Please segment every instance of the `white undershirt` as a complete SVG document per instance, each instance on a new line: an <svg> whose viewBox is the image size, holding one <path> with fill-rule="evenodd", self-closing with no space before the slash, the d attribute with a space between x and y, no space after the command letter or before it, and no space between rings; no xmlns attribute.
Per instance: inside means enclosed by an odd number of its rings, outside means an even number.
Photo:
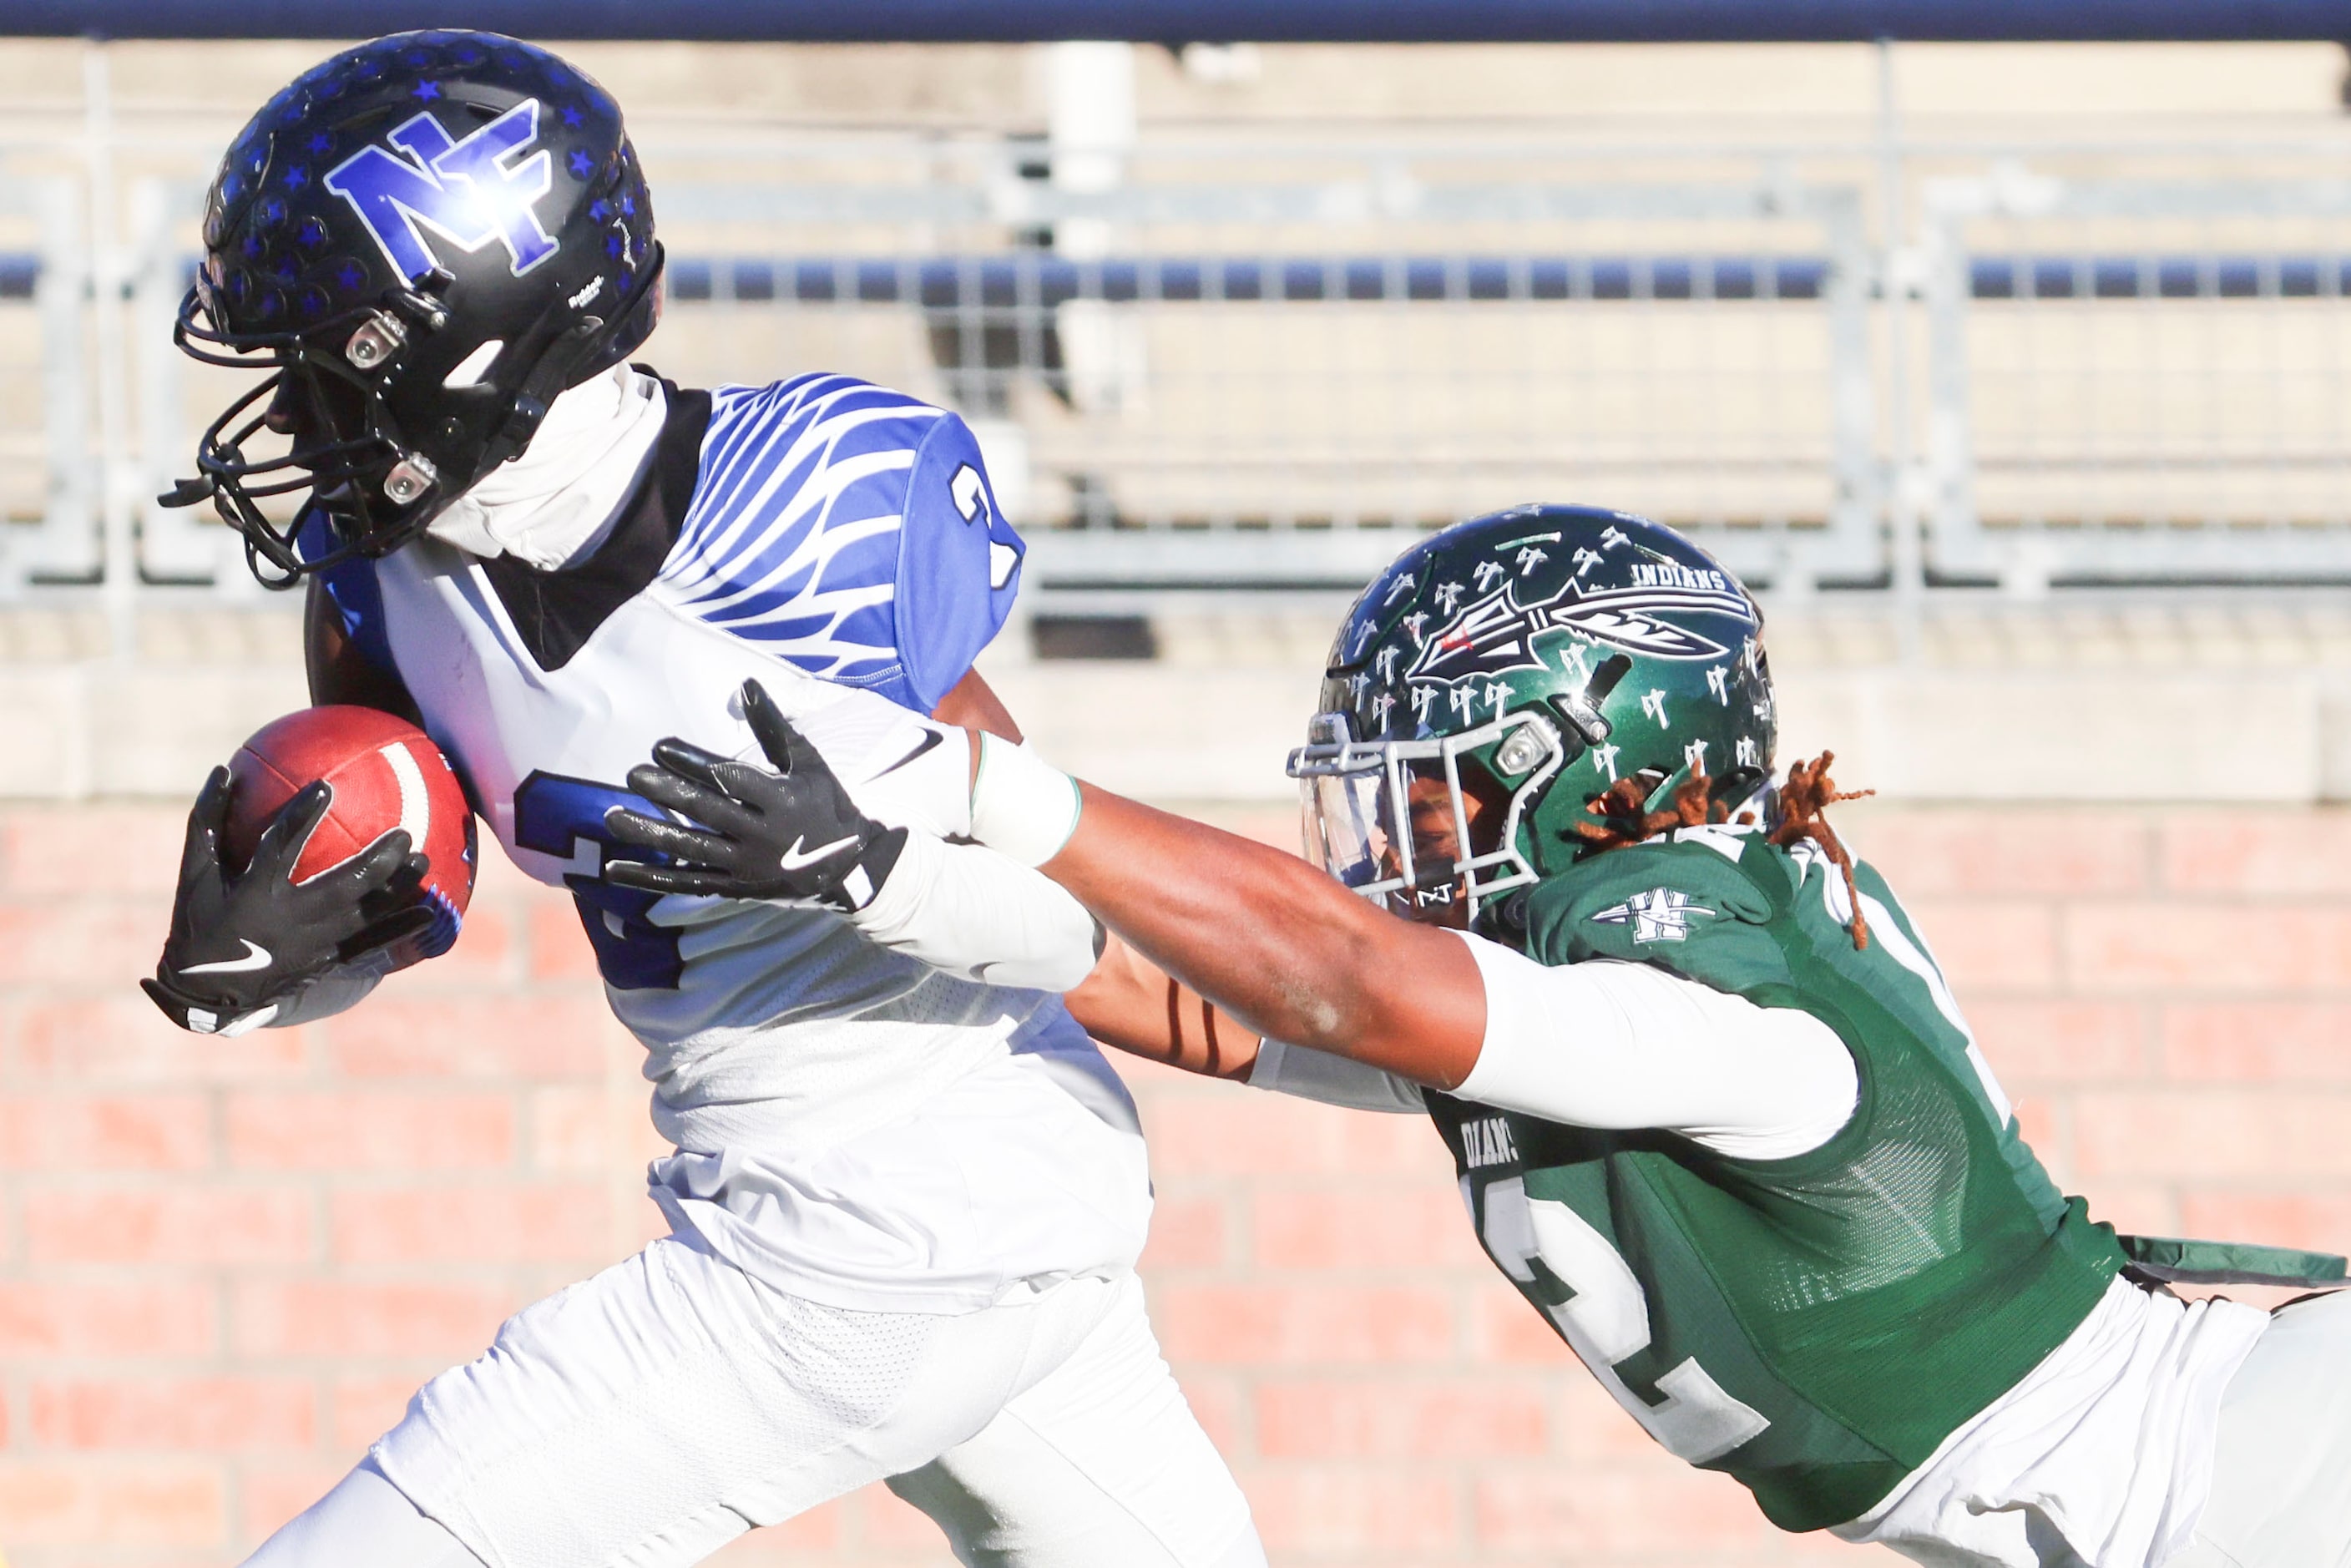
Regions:
<svg viewBox="0 0 2351 1568"><path fill-rule="evenodd" d="M666 414L666 397L659 381L622 365L563 392L553 401L528 446L521 455L484 476L428 524L428 534L479 558L509 555L539 570L554 570L583 557L600 544L653 455Z"/></svg>

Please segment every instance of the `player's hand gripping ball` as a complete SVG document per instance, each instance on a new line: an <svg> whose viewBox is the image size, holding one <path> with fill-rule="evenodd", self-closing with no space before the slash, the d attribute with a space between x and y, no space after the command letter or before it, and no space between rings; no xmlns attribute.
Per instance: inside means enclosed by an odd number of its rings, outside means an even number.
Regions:
<svg viewBox="0 0 2351 1568"><path fill-rule="evenodd" d="M402 720L364 706L321 706L289 715L254 735L225 768L215 769L192 810L170 936L154 979L141 984L169 1016L193 1031L231 1034L270 1022L319 978L361 966L375 976L437 956L454 943L472 886L475 847L470 811L455 774L430 738Z"/></svg>
<svg viewBox="0 0 2351 1568"><path fill-rule="evenodd" d="M332 803L293 864L292 880L300 883L349 859L392 831L402 831L430 864L421 886L424 897L448 909L451 941L471 895L476 860L474 821L463 788L435 743L421 729L392 715L361 706L328 705L298 710L256 731L230 760L231 802L222 846L224 860L233 871L247 865L270 819L306 785L321 781L332 787ZM399 967L438 955L418 950L403 954Z"/></svg>

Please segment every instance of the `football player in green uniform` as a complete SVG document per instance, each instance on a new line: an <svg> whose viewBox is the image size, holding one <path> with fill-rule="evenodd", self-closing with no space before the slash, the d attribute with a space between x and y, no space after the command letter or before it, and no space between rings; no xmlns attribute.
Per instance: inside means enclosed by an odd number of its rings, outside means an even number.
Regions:
<svg viewBox="0 0 2351 1568"><path fill-rule="evenodd" d="M1364 592L1338 632L1308 745L1294 754L1314 864L1071 781L1021 747L975 737L973 836L1060 881L1115 935L1070 1007L1099 1039L1262 1086L1351 1105L1430 1114L1455 1157L1469 1217L1488 1253L1626 1411L1676 1456L1739 1479L1775 1525L1883 1543L1931 1564L2337 1568L2351 1563L2351 1291L2264 1312L2227 1300L2180 1301L2163 1280L2340 1281L2339 1258L2119 1237L2056 1189L2032 1154L1920 933L1875 871L1852 862L1821 812L1836 797L1823 758L1774 774L1774 701L1754 601L1706 552L1660 525L1593 508L1527 507L1458 524L1408 550ZM716 832L632 816L613 827L679 863L632 869L691 889L697 868L781 860L791 895L840 898L827 881L889 861L899 831L864 818L806 744L781 736L768 747L773 768L641 768L631 786Z"/></svg>

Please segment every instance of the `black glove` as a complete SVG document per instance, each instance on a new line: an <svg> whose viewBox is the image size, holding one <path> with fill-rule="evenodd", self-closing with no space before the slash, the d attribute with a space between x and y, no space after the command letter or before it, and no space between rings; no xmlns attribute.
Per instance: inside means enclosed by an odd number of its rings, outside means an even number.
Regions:
<svg viewBox="0 0 2351 1568"><path fill-rule="evenodd" d="M687 826L614 806L604 819L613 839L665 856L670 863L606 859L603 876L620 885L658 893L828 904L852 914L869 904L893 867L907 839L904 828L884 828L860 811L818 750L792 727L758 681L749 680L741 691L746 718L775 770L717 756L673 737L654 745L653 763L633 768L626 780L632 791L702 826Z"/></svg>
<svg viewBox="0 0 2351 1568"><path fill-rule="evenodd" d="M289 874L332 800L331 787L320 781L297 793L272 817L245 873L231 878L220 863L220 842L230 791L228 769L214 768L192 809L170 933L154 978L140 983L172 1020L196 1033L236 1034L272 1020L313 981L431 927L437 916L420 891L429 863L396 829L341 865L297 884Z"/></svg>

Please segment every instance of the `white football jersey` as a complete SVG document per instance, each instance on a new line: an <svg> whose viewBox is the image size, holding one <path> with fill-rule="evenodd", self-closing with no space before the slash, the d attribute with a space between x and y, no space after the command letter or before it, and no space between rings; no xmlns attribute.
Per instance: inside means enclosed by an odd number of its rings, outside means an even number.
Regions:
<svg viewBox="0 0 2351 1568"><path fill-rule="evenodd" d="M932 746L928 713L998 627L1015 592L1021 544L998 513L973 437L955 415L848 377L810 376L764 388L667 392L668 413L653 459L614 528L584 561L549 572L424 538L384 559L331 567L324 580L360 652L399 674L465 785L475 810L524 872L572 892L616 1013L646 1046L655 1126L679 1151L652 1167L653 1194L674 1221L751 1272L811 1299L868 1310L966 1310L1060 1278L1126 1267L1140 1249L1150 1207L1139 1131L1123 1088L1053 995L976 985L872 945L833 913L727 899L662 897L601 881L611 806L654 809L627 790L626 775L670 735L725 755L759 758L737 694L757 676L847 772L876 773ZM841 699L841 687L865 688L900 704Z"/></svg>

